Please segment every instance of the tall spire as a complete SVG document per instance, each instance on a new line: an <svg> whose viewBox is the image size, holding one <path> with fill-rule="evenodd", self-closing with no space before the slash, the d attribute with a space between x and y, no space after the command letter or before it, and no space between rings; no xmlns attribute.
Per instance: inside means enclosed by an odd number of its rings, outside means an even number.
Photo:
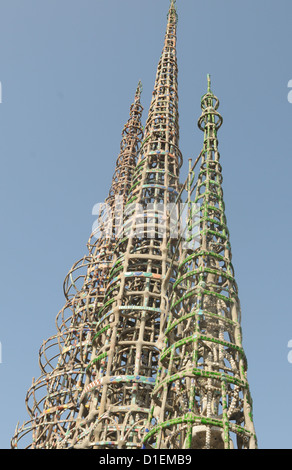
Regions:
<svg viewBox="0 0 292 470"><path fill-rule="evenodd" d="M140 448L142 444L142 437L148 418L152 388L154 384L159 354L161 346L160 335L168 315L168 302L169 280L166 276L171 260L174 241L168 242L169 223L166 208L177 201L179 189L179 169L182 163L182 158L179 147L176 41L177 17L173 1L169 11L164 46L158 66L153 94L145 129L145 134L125 211L123 234L115 249L115 262L111 273L103 307L99 313L99 318L93 342L93 354L88 366L88 384L84 388L81 401L89 413L80 424L84 432L76 441L75 447L88 448Z"/></svg>
<svg viewBox="0 0 292 470"><path fill-rule="evenodd" d="M126 201L137 160L137 152L143 136L141 121L142 108L140 101L142 86L140 81L130 111L130 117L123 128L121 146L108 196L105 202L100 208L97 225L98 231L104 236L98 237L96 233L92 234L88 243L88 254L72 267L65 279L64 291L67 302L56 318L57 334L42 343L39 360L42 374L40 378L33 382L27 394L26 401L31 420L16 430L12 443L16 448L21 438L25 446L33 448L55 448L66 447L73 434L77 432L76 420L81 412L79 408L79 399L86 377L86 366L90 357L93 332L98 310L103 304L107 281L113 260L113 250L117 241L116 234L119 225L117 205L123 205ZM28 441L31 432L32 438Z"/></svg>
<svg viewBox="0 0 292 470"><path fill-rule="evenodd" d="M201 154L201 165L196 183L195 204L193 211L200 216L199 232L199 245L195 249L185 248L179 261L178 275L174 285L170 317L166 332L167 343L161 355L156 383L153 393L153 403L149 423L149 431L144 440L146 447L151 447L168 449L213 448L256 448L256 439L252 416L252 407L247 376L247 362L242 345L240 319L240 306L238 296L238 290L231 261L231 249L225 213L222 185L222 172L218 147L217 132L222 123L222 117L218 112L219 100L211 91L210 78L208 74L208 89L201 102L202 112L197 125L204 133L204 145Z"/></svg>

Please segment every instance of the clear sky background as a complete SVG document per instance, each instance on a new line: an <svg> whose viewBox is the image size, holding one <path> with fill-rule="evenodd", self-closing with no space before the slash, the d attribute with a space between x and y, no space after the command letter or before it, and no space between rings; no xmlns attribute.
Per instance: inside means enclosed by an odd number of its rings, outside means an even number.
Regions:
<svg viewBox="0 0 292 470"><path fill-rule="evenodd" d="M143 81L144 124L147 116L165 31L169 0L0 0L0 80L2 87L2 102L0 106L0 148L1 170L0 178L1 230L0 234L1 270L0 340L2 347L2 362L0 366L0 448L8 448L17 422L28 419L24 399L33 377L39 377L38 354L42 341L56 333L55 317L64 304L63 281L70 267L86 253L86 244L95 218L92 214L93 205L103 201L107 195L119 150L122 128L129 115L129 110L139 78ZM206 74L212 74L212 91L219 97L224 123L219 132L219 145L223 170L223 188L235 270L242 310L243 345L248 359L248 376L253 400L255 425L260 448L292 448L292 365L288 360L288 342L292 337L291 292L291 250L292 104L288 100L288 81L292 79L291 0L178 0L178 38L180 145L185 164L182 174L186 175L187 159L198 155L203 145L203 133L197 128L201 97L206 91Z"/></svg>

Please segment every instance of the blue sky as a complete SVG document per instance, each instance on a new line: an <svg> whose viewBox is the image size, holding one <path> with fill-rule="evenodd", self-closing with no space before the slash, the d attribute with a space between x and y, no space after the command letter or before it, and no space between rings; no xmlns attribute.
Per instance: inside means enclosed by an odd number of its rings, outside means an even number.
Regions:
<svg viewBox="0 0 292 470"><path fill-rule="evenodd" d="M28 419L24 399L33 377L39 377L38 354L42 341L55 333L55 317L64 304L62 285L68 270L84 254L94 219L91 208L107 196L119 148L122 128L129 115L129 110L139 78L143 83L144 124L147 116L165 30L169 0L2 0L0 11L0 80L2 87L2 100L0 104L1 216L0 248L1 252L1 289L0 338L2 349L0 405L0 448L9 448L16 422ZM188 157L197 157L202 147L202 132L196 127L200 111L200 98L206 91L206 74L211 73L213 92L219 97L224 123L219 132L219 146L224 179L223 188L235 270L242 310L243 345L248 359L248 375L253 399L255 424L260 448L292 448L291 419L292 364L288 360L288 341L292 339L291 292L291 161L292 104L288 100L288 83L292 78L291 45L292 0L247 0L243 2L228 0L201 2L193 0L177 0L179 18L178 37L180 144L185 163L181 178L186 174Z"/></svg>

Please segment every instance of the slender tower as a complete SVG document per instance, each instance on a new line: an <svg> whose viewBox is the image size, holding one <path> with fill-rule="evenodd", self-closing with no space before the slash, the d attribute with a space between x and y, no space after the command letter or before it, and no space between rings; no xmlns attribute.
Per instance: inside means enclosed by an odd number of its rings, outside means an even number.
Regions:
<svg viewBox="0 0 292 470"><path fill-rule="evenodd" d="M188 247L183 251L179 264L178 276L174 284L171 306L171 313L166 332L166 345L161 355L156 383L153 393L153 399L148 432L144 439L145 447L172 449L185 449L256 448L256 439L252 416L252 405L247 378L247 363L242 344L238 290L231 261L231 250L222 191L222 175L218 147L217 132L222 123L222 118L218 111L219 101L210 90L210 78L208 75L208 90L201 100L202 114L197 124L204 133L204 145L201 154L201 165L196 185L196 194L194 202L190 209L190 225L194 220L194 215L199 216L199 244L192 249Z"/></svg>
<svg viewBox="0 0 292 470"><path fill-rule="evenodd" d="M108 198L100 207L96 227L98 233L92 233L88 243L88 254L73 266L64 280L64 291L67 302L56 318L57 334L44 342L40 350L39 361L42 374L38 380L34 380L27 394L26 403L31 420L16 430L11 444L16 448L20 439L30 448L64 448L74 432L79 411L79 397L84 385L86 366L90 358L92 339L97 312L103 304L105 290L113 260L113 251L117 240L116 233L121 222L121 213L130 188L134 169L136 168L138 150L143 137L143 132L141 123L142 107L140 102L141 82L138 83L134 102L131 106L129 119L123 129L120 153L118 157Z"/></svg>
<svg viewBox="0 0 292 470"><path fill-rule="evenodd" d="M162 344L160 338L165 327L168 314L168 300L170 281L168 274L175 242L169 235L171 222L167 208L177 202L179 190L179 169L182 163L182 157L179 148L176 37L177 14L174 0L172 0L169 10L164 46L158 66L153 96L145 128L145 134L124 214L123 234L115 250L115 262L111 271L103 306L99 313L96 333L94 337L92 358L87 368L89 379L81 397L81 406L88 406L88 414L79 425L85 430L75 442L75 448L105 448L110 449L125 448L136 449L141 447L142 439L149 413L152 389L155 382L159 354Z"/></svg>

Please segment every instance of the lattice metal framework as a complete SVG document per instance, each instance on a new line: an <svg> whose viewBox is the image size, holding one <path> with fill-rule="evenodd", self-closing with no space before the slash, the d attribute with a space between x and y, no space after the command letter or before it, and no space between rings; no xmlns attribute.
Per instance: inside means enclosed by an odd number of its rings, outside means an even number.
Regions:
<svg viewBox="0 0 292 470"><path fill-rule="evenodd" d="M179 263L178 276L174 285L170 317L166 331L166 345L160 357L159 370L155 387L152 396L153 400L148 433L145 438L145 446L171 449L210 448L256 448L256 439L252 416L251 400L247 378L247 363L242 344L238 290L231 261L231 248L225 213L222 185L222 174L218 147L217 132L222 123L222 118L218 111L219 101L211 91L209 78L208 91L201 100L202 114L197 124L204 133L204 145L201 155L201 165L196 185L195 206L190 207L199 219L199 244L194 250L188 248L183 251ZM192 224L194 214L189 215Z"/></svg>
<svg viewBox="0 0 292 470"><path fill-rule="evenodd" d="M143 131L141 122L142 108L140 101L142 86L140 81L136 91L134 102L131 106L129 119L123 129L120 153L117 160L109 196L99 209L96 227L88 242L88 254L73 266L64 280L64 292L67 302L56 318L57 334L43 342L39 355L41 377L34 381L27 394L26 403L31 420L16 429L12 442L12 447L17 447L20 439L25 437L27 447L36 448L55 448L66 447L68 438L75 429L79 408L79 398L84 385L86 367L89 361L97 313L103 304L106 286L113 259L113 252L117 239L116 235L121 221L123 209L131 184L133 173L137 163L138 150L143 138Z"/></svg>
<svg viewBox="0 0 292 470"><path fill-rule="evenodd" d="M167 276L171 262L175 241L168 238L170 223L166 208L177 202L179 191L179 169L182 163L182 157L179 147L176 38L177 17L174 1L170 7L164 46L158 66L153 96L145 128L145 134L126 207L123 235L115 250L115 260L106 293L104 306L99 313L99 319L93 343L93 355L88 367L89 381L80 400L89 404L88 416L83 419L84 434L78 437L75 446L86 448L141 448L141 440L148 418L152 388L154 384L161 344L160 338L168 315L168 293L169 280Z"/></svg>
<svg viewBox="0 0 292 470"><path fill-rule="evenodd" d="M123 134L121 149L109 195L98 215L97 234L92 234L88 243L88 254L72 267L63 284L67 303L57 317L57 335L43 343L40 353L41 377L32 384L26 399L31 421L16 429L12 442L14 448L27 433L33 433L32 448L138 449L255 448L257 444L252 415L252 404L247 377L247 362L242 345L240 306L232 262L231 249L223 199L222 178L217 132L223 121L218 111L219 101L212 91L208 75L208 89L201 101L202 113L197 125L204 133L203 149L193 165L191 161L186 182L182 185L179 180L182 157L179 147L179 128L176 43L177 14L175 0L171 0L163 49L158 65L153 95L146 123L144 137L141 124L140 83ZM181 204L186 196L188 210L187 225L183 228ZM201 160L197 179L193 171Z"/></svg>

